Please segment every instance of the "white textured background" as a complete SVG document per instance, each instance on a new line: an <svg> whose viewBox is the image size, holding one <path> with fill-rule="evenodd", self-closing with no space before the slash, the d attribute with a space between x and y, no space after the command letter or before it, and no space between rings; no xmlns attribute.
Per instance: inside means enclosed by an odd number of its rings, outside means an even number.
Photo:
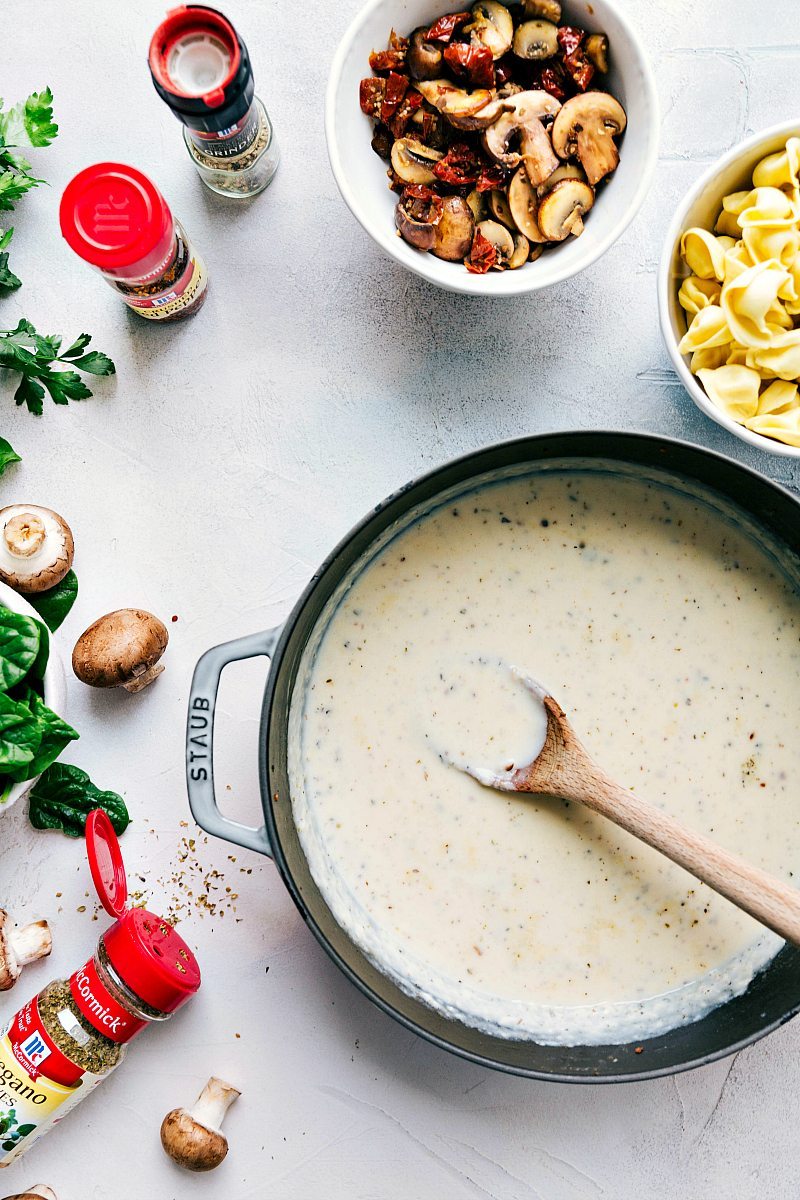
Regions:
<svg viewBox="0 0 800 1200"><path fill-rule="evenodd" d="M52 183L22 200L10 260L24 287L0 305L0 326L23 316L69 337L86 328L116 361L119 375L85 404L47 411L40 421L15 409L3 383L0 430L25 457L0 483L0 502L39 501L62 511L75 531L81 596L58 641L66 654L90 620L118 605L145 605L173 623L165 677L140 697L90 694L73 680L69 715L84 735L72 755L102 786L124 791L135 820L124 842L130 873L141 872L155 908L186 896L171 882L188 818L181 763L185 701L192 664L209 644L279 623L319 559L374 502L416 473L455 454L514 434L574 426L618 426L676 434L715 447L794 485L797 467L748 450L698 413L669 370L657 327L654 271L673 206L703 166L749 132L796 114L800 60L797 0L625 0L657 69L663 108L662 159L648 202L622 240L588 274L530 300L486 303L438 292L380 257L340 200L326 165L321 99L333 48L359 2L231 0L226 9L250 47L259 90L275 120L285 159L271 189L247 207L205 193L183 149L179 126L152 90L145 59L147 42L165 7L159 0L3 0L2 93L10 102L50 83L62 133L34 164ZM308 934L269 861L197 838L196 856L203 871L219 869L224 916L190 912L179 928L200 954L206 982L198 999L169 1025L142 1036L117 1074L0 1182L0 1191L17 1192L38 1178L55 1186L62 1200L164 1200L205 1197L317 1200L673 1198L784 1200L799 1194L800 1026L794 1024L727 1061L680 1077L613 1088L548 1085L495 1075L429 1047L382 1015L346 983ZM154 328L133 315L61 241L56 223L59 194L75 170L102 158L126 160L152 174L208 260L214 289L201 315L182 326ZM0 1002L0 1021L56 973L67 974L88 956L97 935L81 844L31 829L21 805L0 820L0 901L23 915L47 915L53 922L55 951ZM212 1071L240 1085L245 1095L229 1115L230 1159L207 1178L184 1176L161 1155L157 1126L169 1107L190 1100ZM218 777L234 813L257 820L256 733L262 667L232 668L223 690Z"/></svg>

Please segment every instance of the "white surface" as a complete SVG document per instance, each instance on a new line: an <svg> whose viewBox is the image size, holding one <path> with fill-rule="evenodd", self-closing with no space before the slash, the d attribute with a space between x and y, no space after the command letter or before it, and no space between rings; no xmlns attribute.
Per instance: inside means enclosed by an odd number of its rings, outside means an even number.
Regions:
<svg viewBox="0 0 800 1200"><path fill-rule="evenodd" d="M419 276L444 288L483 297L500 297L526 294L563 281L598 259L627 227L644 201L657 159L659 116L652 70L641 41L614 0L564 0L562 20L607 33L612 49L609 74L602 84L621 102L629 116L618 169L598 194L597 202L587 218L584 233L547 252L540 260L517 270L476 275L462 267L416 251L395 233L394 214L397 198L387 187L386 170L369 146L373 125L353 102L372 48L385 45L389 28L409 32L444 9L431 7L431 0L369 0L344 34L332 63L326 100L326 135L332 170L349 208L385 252Z"/></svg>
<svg viewBox="0 0 800 1200"><path fill-rule="evenodd" d="M719 215L724 197L734 191L751 187L753 169L764 157L784 148L789 137L797 137L800 126L796 119L759 131L735 147L711 166L692 186L676 209L666 236L658 276L659 318L668 353L679 377L701 410L725 428L753 446L785 457L800 458L800 448L765 437L732 420L727 413L712 402L689 366L691 355L682 356L678 351L678 344L687 329L686 316L677 299L678 282L689 274L680 254L680 239L686 230L695 227L712 229Z"/></svg>
<svg viewBox="0 0 800 1200"><path fill-rule="evenodd" d="M154 906L174 895L169 883L188 818L182 772L184 708L192 665L209 644L278 623L321 557L372 504L410 476L458 452L518 433L575 425L632 427L685 435L795 483L798 464L756 452L701 415L672 374L658 331L654 275L671 210L703 168L748 131L788 118L800 66L795 0L701 4L694 0L625 0L628 14L651 49L664 111L662 158L647 203L624 237L589 272L547 293L503 303L439 292L386 259L357 225L338 195L325 156L322 103L328 64L358 0L298 7L271 0L237 0L226 10L246 39L285 154L273 186L248 206L204 192L183 147L179 126L151 89L145 59L148 40L166 6L154 0L134 4L5 0L3 93L10 101L50 82L62 133L35 165L52 182L19 204L11 263L24 282L20 293L0 302L5 327L24 314L44 329L72 335L86 328L116 360L119 374L89 401L34 418L16 410L4 385L1 431L25 458L0 481L0 500L37 500L63 512L74 528L82 593L60 636L66 652L91 619L121 604L144 605L167 619L172 637L163 678L139 697L70 687L70 717L84 735L69 757L89 769L98 785L124 790L136 820L124 842L130 870L145 875ZM217 867L240 898L223 919L194 914L178 927L198 949L206 977L202 993L172 1024L142 1036L117 1074L0 1182L3 1194L43 1179L65 1200L183 1200L224 1195L232 1200L404 1200L408 1197L514 1200L794 1198L800 1156L800 1025L795 1023L732 1059L682 1077L605 1089L538 1084L493 1074L432 1049L380 1014L346 983L305 929L269 861L197 838L202 867ZM188 324L158 329L127 313L113 292L61 243L56 227L59 193L74 171L101 157L128 160L154 175L208 260L213 289L202 313ZM52 917L56 944L51 961L30 968L0 1008L4 1016L57 973L67 974L87 957L105 918L94 923L81 844L30 829L21 803L0 822L0 896L23 915ZM193 1098L211 1072L224 1075L245 1092L227 1117L232 1154L216 1175L185 1177L164 1158L157 1137L168 1108ZM232 667L223 690L218 777L234 815L257 820L256 721L263 666Z"/></svg>

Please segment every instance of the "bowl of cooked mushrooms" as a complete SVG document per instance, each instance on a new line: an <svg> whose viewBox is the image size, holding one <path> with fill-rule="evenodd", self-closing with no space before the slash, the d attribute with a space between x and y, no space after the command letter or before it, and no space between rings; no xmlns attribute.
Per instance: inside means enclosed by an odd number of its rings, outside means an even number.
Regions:
<svg viewBox="0 0 800 1200"><path fill-rule="evenodd" d="M326 99L326 136L332 170L346 204L380 248L405 267L444 289L479 295L517 295L562 282L595 262L625 230L645 197L657 159L659 118L655 87L649 63L635 32L610 0L570 3L559 0L525 0L511 4L481 0L459 11L434 0L369 0L343 37L333 60Z"/></svg>

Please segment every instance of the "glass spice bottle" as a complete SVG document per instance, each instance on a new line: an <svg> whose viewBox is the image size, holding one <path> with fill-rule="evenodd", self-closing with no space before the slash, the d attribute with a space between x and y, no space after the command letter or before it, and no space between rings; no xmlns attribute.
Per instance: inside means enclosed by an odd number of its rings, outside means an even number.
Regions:
<svg viewBox="0 0 800 1200"><path fill-rule="evenodd" d="M219 11L201 4L189 4L173 9L152 36L148 57L151 75L157 93L183 125L184 142L201 178L209 189L223 196L245 198L255 196L269 185L279 164L279 150L270 118L261 100L255 95L253 74L247 47L230 22Z"/></svg>
<svg viewBox="0 0 800 1200"><path fill-rule="evenodd" d="M209 277L203 260L195 250L180 222L176 220L158 188L140 170L123 164L105 162L87 168L74 177L64 191L60 206L60 226L66 241L78 255L97 269L133 311L149 320L174 321L196 314L206 299Z"/></svg>
<svg viewBox="0 0 800 1200"><path fill-rule="evenodd" d="M0 1167L9 1165L96 1088L123 1060L128 1042L150 1023L165 1021L198 990L201 976L193 952L165 920L141 908L127 909L127 885L118 841L106 812L94 810L86 826L87 851L93 878L104 909L117 920L102 936L94 956L68 979L51 982L0 1030Z"/></svg>

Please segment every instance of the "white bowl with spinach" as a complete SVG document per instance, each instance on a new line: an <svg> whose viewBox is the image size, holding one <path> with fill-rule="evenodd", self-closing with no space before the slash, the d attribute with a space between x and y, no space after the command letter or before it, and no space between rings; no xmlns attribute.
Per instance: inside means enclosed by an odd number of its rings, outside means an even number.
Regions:
<svg viewBox="0 0 800 1200"><path fill-rule="evenodd" d="M0 584L0 817L28 792L37 778L78 735L64 720L66 685L63 667L49 630L28 601L5 585Z"/></svg>

